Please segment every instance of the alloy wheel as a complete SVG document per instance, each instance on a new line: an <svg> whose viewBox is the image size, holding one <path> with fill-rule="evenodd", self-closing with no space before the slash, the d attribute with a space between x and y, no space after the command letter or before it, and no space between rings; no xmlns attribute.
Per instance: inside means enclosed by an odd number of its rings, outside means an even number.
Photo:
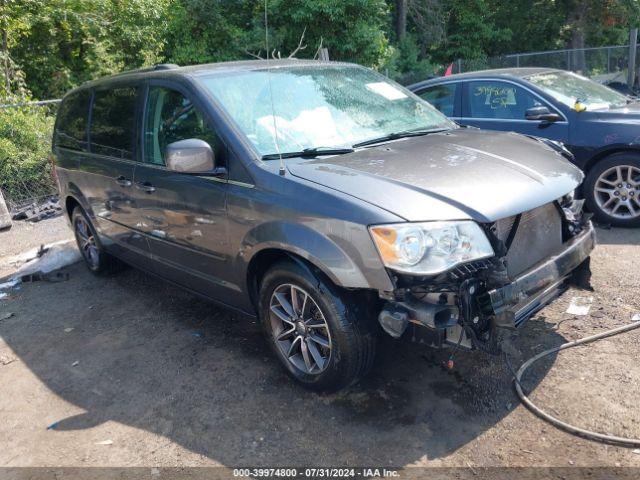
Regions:
<svg viewBox="0 0 640 480"><path fill-rule="evenodd" d="M634 219L640 216L640 168L629 165L618 165L605 170L598 178L594 187L594 194L595 200L598 206L603 212L612 217L618 219Z"/></svg>
<svg viewBox="0 0 640 480"><path fill-rule="evenodd" d="M324 371L329 364L331 353L331 338L328 325L323 313L315 301L304 289L292 284L282 284L275 289L270 300L270 321L274 340L282 355L297 369L307 374L317 375Z"/></svg>
<svg viewBox="0 0 640 480"><path fill-rule="evenodd" d="M83 217L77 217L75 223L75 230L77 241L84 259L92 269L96 269L99 265L99 248L96 242L96 240L88 223Z"/></svg>

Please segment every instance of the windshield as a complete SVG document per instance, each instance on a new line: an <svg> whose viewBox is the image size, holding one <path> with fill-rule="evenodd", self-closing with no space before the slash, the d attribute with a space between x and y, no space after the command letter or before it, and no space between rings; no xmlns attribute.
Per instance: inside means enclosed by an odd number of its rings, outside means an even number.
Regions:
<svg viewBox="0 0 640 480"><path fill-rule="evenodd" d="M454 129L454 124L429 104L383 76L362 67L343 66L295 66L200 76L200 80L219 101L262 156L314 148L350 147L355 144L394 133L412 130Z"/></svg>
<svg viewBox="0 0 640 480"><path fill-rule="evenodd" d="M627 97L605 86L571 72L556 71L532 75L526 78L526 79L569 107L574 108L577 100L589 110L593 110L613 108L623 106L627 104Z"/></svg>

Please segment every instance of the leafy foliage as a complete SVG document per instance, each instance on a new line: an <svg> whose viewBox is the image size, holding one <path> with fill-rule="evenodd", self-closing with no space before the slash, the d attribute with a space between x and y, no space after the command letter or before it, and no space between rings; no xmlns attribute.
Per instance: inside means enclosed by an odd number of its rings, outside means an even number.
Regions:
<svg viewBox="0 0 640 480"><path fill-rule="evenodd" d="M403 84L410 84L430 77L437 73L438 67L432 63L430 57L425 57L421 55L419 44L414 33L408 32L404 38L397 42L397 46L390 47L391 53L384 64L384 72L390 77Z"/></svg>
<svg viewBox="0 0 640 480"><path fill-rule="evenodd" d="M48 155L53 124L53 117L47 114L44 108L18 108L0 109L0 188L8 199L14 201L24 198L49 194L52 190L52 179L49 173Z"/></svg>
<svg viewBox="0 0 640 480"><path fill-rule="evenodd" d="M14 27L10 49L10 57L23 69L28 87L36 98L58 97L71 88L87 80L116 71L150 65L159 61L164 44L168 0L49 0L45 2L30 0L10 0L9 9L14 23L20 27Z"/></svg>
<svg viewBox="0 0 640 480"><path fill-rule="evenodd" d="M445 40L433 50L433 57L442 61L455 58L476 59L499 52L501 46L511 40L512 32L508 27L498 27L495 22L495 8L485 0L449 0L448 6L449 16L448 22L449 31Z"/></svg>
<svg viewBox="0 0 640 480"><path fill-rule="evenodd" d="M305 39L309 47L298 56L313 57L321 41L322 45L329 48L332 59L355 62L370 66L378 66L388 54L388 43L385 28L387 22L388 8L385 0L270 0L269 5L270 10L278 13L271 16L270 21L282 43L277 48L286 54L296 48L302 33L306 28Z"/></svg>
<svg viewBox="0 0 640 480"><path fill-rule="evenodd" d="M167 33L167 45L164 52L166 60L183 65L242 59L244 51L253 34L256 22L260 22L259 12L254 12L255 2L244 0L231 1L221 0L184 0L179 2L175 2L171 10Z"/></svg>
<svg viewBox="0 0 640 480"><path fill-rule="evenodd" d="M251 54L286 56L295 50L304 31L303 48L296 53L300 57L314 57L321 42L328 48L332 59L351 61L378 68L403 81L432 73L458 58L481 61L488 56L524 51L560 48L583 43L590 46L625 43L629 26L640 22L640 3L635 0L433 0L266 0L269 29L265 39L264 0L28 0L1 0L0 5L0 31L6 34L7 46L0 51L0 71L6 96L10 93L23 96L31 92L35 98L52 98L85 81L110 73L166 61L188 64L251 58ZM5 80L10 77L9 88Z"/></svg>
<svg viewBox="0 0 640 480"><path fill-rule="evenodd" d="M450 62L462 57L470 65L485 67L487 57L509 53L581 46L594 46L626 43L629 27L640 24L640 3L636 0L111 0L0 0L0 99L4 103L23 100L57 98L81 83L107 74L164 62L188 64L246 59L254 55L284 57L295 51L298 58L314 58L320 45L328 48L332 59L355 62L376 68L406 84L442 72ZM44 171L53 118L46 108L0 109L0 186L14 195L21 182L35 182ZM268 30L265 22L265 1L268 13Z"/></svg>
<svg viewBox="0 0 640 480"><path fill-rule="evenodd" d="M217 0L182 0L173 11L168 31L167 60L182 64L200 63L248 58L253 54L266 58L274 55L287 56L296 49L304 32L304 42L297 56L302 58L314 56L320 43L330 49L332 59L354 61L375 67L387 55L388 43L384 30L388 20L388 8L384 0L267 0L269 36L265 40L264 3L242 0L232 2ZM268 40L268 53L265 44Z"/></svg>

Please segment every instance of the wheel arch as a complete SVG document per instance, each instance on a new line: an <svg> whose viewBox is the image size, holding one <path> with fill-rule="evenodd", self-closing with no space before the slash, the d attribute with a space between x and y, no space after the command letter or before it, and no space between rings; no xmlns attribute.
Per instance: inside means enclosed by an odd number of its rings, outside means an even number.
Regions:
<svg viewBox="0 0 640 480"><path fill-rule="evenodd" d="M260 224L247 232L241 244L235 265L245 273L244 284L248 292L252 292L252 301L256 298L256 281L265 270L276 261L283 259L290 259L320 272L336 286L348 289L364 289L382 291L388 291L394 289L391 280L374 250L371 240L366 229L354 229L352 225L334 225L331 237L308 225L295 222L278 220ZM369 255L376 255L374 260Z"/></svg>
<svg viewBox="0 0 640 480"><path fill-rule="evenodd" d="M585 164L584 169L586 175L598 162L607 158L615 154L624 153L634 154L640 158L640 145L619 144L608 146L596 152Z"/></svg>
<svg viewBox="0 0 640 480"><path fill-rule="evenodd" d="M69 184L64 201L65 210L69 219L70 219L73 212L73 210L76 206L80 206L87 214L92 219L95 217L86 199L78 187L74 184Z"/></svg>
<svg viewBox="0 0 640 480"><path fill-rule="evenodd" d="M246 283L252 306L257 310L260 286L262 279L271 266L284 261L290 261L295 263L305 270L314 273L320 273L334 284L336 283L318 267L298 254L281 248L269 247L261 250L252 257L248 265Z"/></svg>
<svg viewBox="0 0 640 480"><path fill-rule="evenodd" d="M82 208L79 201L74 197L72 196L67 196L65 200L65 210L67 214L67 216L71 221L73 213L73 212L78 205Z"/></svg>

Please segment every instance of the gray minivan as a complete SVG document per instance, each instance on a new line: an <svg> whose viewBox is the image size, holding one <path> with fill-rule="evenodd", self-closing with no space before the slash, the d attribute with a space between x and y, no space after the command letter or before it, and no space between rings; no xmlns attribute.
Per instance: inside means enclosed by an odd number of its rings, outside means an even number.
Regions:
<svg viewBox="0 0 640 480"><path fill-rule="evenodd" d="M278 359L293 378L309 388L332 391L358 380L372 365L378 337L383 331L397 339L410 332L438 348L451 344L498 353L501 333L521 327L528 318L562 292L570 280L588 275L588 257L595 244L594 230L572 194L584 175L566 159L566 150L520 135L459 127L418 96L369 69L346 63L293 60L262 60L183 67L163 65L104 78L79 87L64 96L56 121L52 152L62 199L88 269L99 274L110 271L118 261L125 262L240 312L259 318Z"/></svg>

